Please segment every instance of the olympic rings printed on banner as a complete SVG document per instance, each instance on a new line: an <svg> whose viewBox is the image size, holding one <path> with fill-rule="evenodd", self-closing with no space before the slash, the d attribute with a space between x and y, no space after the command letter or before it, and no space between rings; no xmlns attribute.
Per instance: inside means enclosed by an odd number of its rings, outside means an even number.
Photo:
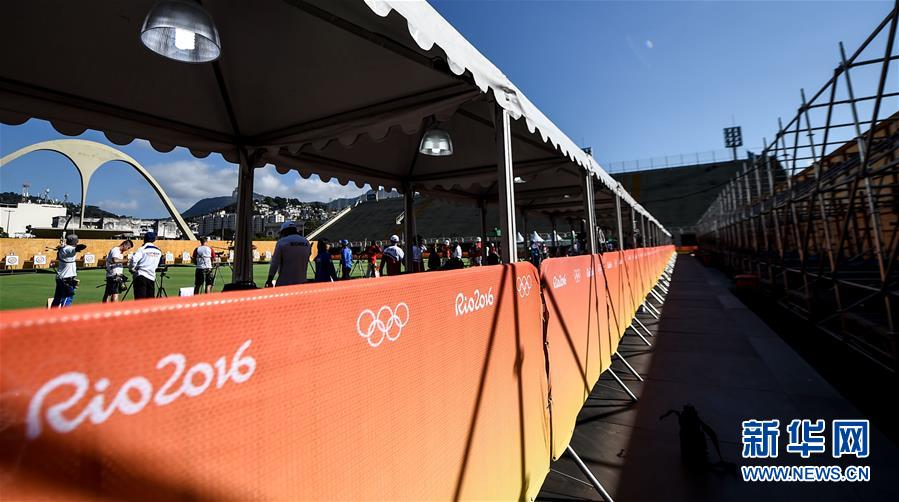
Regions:
<svg viewBox="0 0 899 502"><path fill-rule="evenodd" d="M378 347L386 339L392 342L398 338L410 319L410 311L407 304L400 302L393 308L386 306L381 307L376 313L368 309L363 310L357 318L357 333L366 340L371 347Z"/></svg>
<svg viewBox="0 0 899 502"><path fill-rule="evenodd" d="M518 295L522 298L529 296L532 288L532 281L530 275L523 276L516 277L517 289Z"/></svg>

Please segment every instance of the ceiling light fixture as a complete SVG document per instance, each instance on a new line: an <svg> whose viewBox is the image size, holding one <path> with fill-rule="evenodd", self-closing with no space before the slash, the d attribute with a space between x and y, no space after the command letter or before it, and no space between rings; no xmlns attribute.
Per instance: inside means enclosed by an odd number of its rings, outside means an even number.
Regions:
<svg viewBox="0 0 899 502"><path fill-rule="evenodd" d="M221 53L221 41L216 27L210 14L198 3L182 0L164 0L155 4L145 18L140 35L142 43L150 50L169 59L189 63L205 63L218 59Z"/></svg>

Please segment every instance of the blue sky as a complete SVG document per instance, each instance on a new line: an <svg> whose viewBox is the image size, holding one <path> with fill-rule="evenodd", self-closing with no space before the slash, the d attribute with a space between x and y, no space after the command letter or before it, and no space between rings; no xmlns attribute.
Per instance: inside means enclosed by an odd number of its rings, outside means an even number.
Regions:
<svg viewBox="0 0 899 502"><path fill-rule="evenodd" d="M760 146L762 136L774 136L777 116L791 117L799 104L799 88L814 92L828 79L838 61L837 41L842 41L853 50L888 12L893 2L723 2L486 1L442 0L431 4L502 71L576 143L591 147L600 161L620 161L723 149L722 128L735 123L742 126L747 148ZM182 211L201 197L230 194L236 182L236 168L215 155L198 160L182 149L161 155L142 141L121 148L151 170ZM101 169L92 184L87 201L114 212L147 217L165 217L165 209L139 175L123 165L111 163ZM19 191L22 181L30 181L32 195L48 187L54 197L79 199L77 172L56 154L37 152L0 169L0 191ZM297 197L303 200L325 200L360 193L358 188L299 178L294 172L282 177L269 167L256 173L257 193ZM32 143L62 137L45 122L32 120L21 126L0 126L0 155ZM874 80L876 74L859 72L858 87ZM90 131L80 137L105 142L103 135ZM883 104L890 113L898 108L896 98ZM202 174L184 178L185 171Z"/></svg>

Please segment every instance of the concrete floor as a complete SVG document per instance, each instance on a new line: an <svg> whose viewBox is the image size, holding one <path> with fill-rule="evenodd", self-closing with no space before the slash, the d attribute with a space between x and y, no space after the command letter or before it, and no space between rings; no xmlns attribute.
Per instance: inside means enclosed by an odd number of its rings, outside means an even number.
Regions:
<svg viewBox="0 0 899 502"><path fill-rule="evenodd" d="M620 351L646 380L641 384L615 360L612 367L640 399L633 404L606 372L581 411L571 444L616 501L797 501L899 501L899 449L876 429L871 431L869 459L830 457L830 419L866 419L750 310L728 291L728 280L717 271L703 267L695 258L680 256L659 322L645 313L639 316L655 335L651 350L631 333L623 339ZM677 418L658 419L665 411L681 408L686 402L695 405L701 418L717 432L725 460L738 465L871 465L870 483L749 483L723 472L689 473L681 465ZM540 494L540 500L600 499L568 456L554 462ZM779 457L768 462L741 458L741 421L751 419L780 419ZM793 419L827 419L827 451L807 460L785 451L787 439L786 425ZM895 405L897 389L883 389L884 399ZM718 460L713 448L709 443L709 459Z"/></svg>

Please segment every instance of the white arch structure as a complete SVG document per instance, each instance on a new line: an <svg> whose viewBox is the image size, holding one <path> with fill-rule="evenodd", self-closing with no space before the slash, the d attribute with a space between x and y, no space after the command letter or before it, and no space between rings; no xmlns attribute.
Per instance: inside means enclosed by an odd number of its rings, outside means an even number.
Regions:
<svg viewBox="0 0 899 502"><path fill-rule="evenodd" d="M191 240L196 240L196 238L167 195L159 184L143 166L130 156L116 149L101 143L78 139L62 139L42 142L25 147L0 158L0 167L22 156L35 151L51 151L61 154L71 161L78 171L81 178L82 195L81 222L83 222L87 193L92 176L101 166L110 161L121 161L133 167L149 183L161 200L185 238Z"/></svg>

